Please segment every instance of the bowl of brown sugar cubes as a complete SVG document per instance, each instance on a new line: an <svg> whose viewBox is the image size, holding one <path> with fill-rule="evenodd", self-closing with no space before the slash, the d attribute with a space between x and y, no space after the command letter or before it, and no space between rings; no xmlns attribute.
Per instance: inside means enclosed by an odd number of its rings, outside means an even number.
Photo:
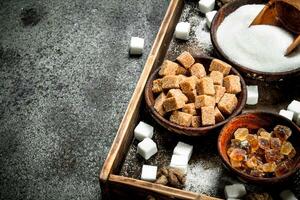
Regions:
<svg viewBox="0 0 300 200"><path fill-rule="evenodd" d="M221 127L229 120L241 112L245 104L247 97L246 85L243 79L237 71L230 65L218 59L200 56L192 56L189 52L184 51L177 57L175 61L164 60L161 66L152 73L147 82L145 89L145 97L147 108L154 119L161 125L170 131L180 134L191 136L200 136L205 135L213 130Z"/></svg>
<svg viewBox="0 0 300 200"><path fill-rule="evenodd" d="M226 167L240 178L248 182L255 184L274 184L283 183L289 180L300 168L300 142L300 132L298 127L293 122L286 118L275 113L256 111L237 116L230 120L222 129L219 135L218 142L218 151Z"/></svg>

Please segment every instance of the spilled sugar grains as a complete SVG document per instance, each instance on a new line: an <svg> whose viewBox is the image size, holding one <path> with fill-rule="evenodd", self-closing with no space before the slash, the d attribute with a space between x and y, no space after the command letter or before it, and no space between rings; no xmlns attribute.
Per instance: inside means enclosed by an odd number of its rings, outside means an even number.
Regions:
<svg viewBox="0 0 300 200"><path fill-rule="evenodd" d="M277 125L270 133L263 129L258 129L253 135L252 130L248 130L247 128L238 128L234 133L234 137L229 145L227 150L227 154L230 159L231 166L240 170L240 171L256 177L268 177L281 176L290 171L293 167L293 159L296 154L296 151L291 142L288 141L288 140L292 133L291 129L285 126L281 125Z"/></svg>

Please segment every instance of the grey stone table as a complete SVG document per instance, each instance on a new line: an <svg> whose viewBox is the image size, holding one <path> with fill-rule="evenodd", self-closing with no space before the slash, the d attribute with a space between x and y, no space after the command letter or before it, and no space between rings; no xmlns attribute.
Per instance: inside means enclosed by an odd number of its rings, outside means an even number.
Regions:
<svg viewBox="0 0 300 200"><path fill-rule="evenodd" d="M101 193L98 180L98 175L116 133L118 127L140 74L168 4L166 0L130 0L125 1L117 0L106 1L102 0L2 0L0 4L0 156L0 199L101 199ZM139 36L145 38L145 50L142 56L133 58L128 56L128 45L131 36Z"/></svg>

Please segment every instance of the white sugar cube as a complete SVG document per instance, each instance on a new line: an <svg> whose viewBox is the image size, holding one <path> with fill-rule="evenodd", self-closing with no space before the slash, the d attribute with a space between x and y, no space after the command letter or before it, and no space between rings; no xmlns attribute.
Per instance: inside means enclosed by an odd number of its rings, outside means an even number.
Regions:
<svg viewBox="0 0 300 200"><path fill-rule="evenodd" d="M204 14L213 10L215 6L215 0L200 0L199 3L199 8L200 12L202 12Z"/></svg>
<svg viewBox="0 0 300 200"><path fill-rule="evenodd" d="M294 112L282 109L281 111L280 109L279 115L286 117L287 119L292 120L293 118Z"/></svg>
<svg viewBox="0 0 300 200"><path fill-rule="evenodd" d="M299 114L296 119L295 122L299 127L300 125L300 114Z"/></svg>
<svg viewBox="0 0 300 200"><path fill-rule="evenodd" d="M190 31L190 23L186 22L180 22L176 25L175 32L175 37L178 39L184 40L188 40L189 35Z"/></svg>
<svg viewBox="0 0 300 200"><path fill-rule="evenodd" d="M187 174L185 173L187 173L188 161L187 157L182 155L172 155L171 161L170 163L170 167L178 168L179 169L183 171L183 173Z"/></svg>
<svg viewBox="0 0 300 200"><path fill-rule="evenodd" d="M298 200L294 194L289 190L285 190L281 192L280 195L281 199L284 200Z"/></svg>
<svg viewBox="0 0 300 200"><path fill-rule="evenodd" d="M138 144L137 151L139 154L147 160L156 153L157 153L157 146L155 142L151 139L149 138L145 138L143 141Z"/></svg>
<svg viewBox="0 0 300 200"><path fill-rule="evenodd" d="M242 184L234 184L232 185L226 185L224 190L225 194L225 197L228 198L239 198L244 196L245 194L246 196L246 190L244 185Z"/></svg>
<svg viewBox="0 0 300 200"><path fill-rule="evenodd" d="M137 140L141 141L145 139L146 138L152 138L153 134L153 132L154 128L150 125L146 123L145 123L142 121L141 120L134 130L134 135Z"/></svg>
<svg viewBox="0 0 300 200"><path fill-rule="evenodd" d="M258 103L258 99L259 95L258 90L258 86L254 85L250 86L247 86L247 100L246 104L249 105L254 105Z"/></svg>
<svg viewBox="0 0 300 200"><path fill-rule="evenodd" d="M209 28L211 27L211 24L215 15L216 15L217 11L213 10L213 11L208 12L204 15L206 15L206 23Z"/></svg>
<svg viewBox="0 0 300 200"><path fill-rule="evenodd" d="M157 172L157 166L145 165L142 166L142 170L141 179L143 180L152 182L156 180Z"/></svg>
<svg viewBox="0 0 300 200"><path fill-rule="evenodd" d="M294 114L293 119L296 120L298 116L299 114L300 116L300 101L294 100L288 105L287 110L294 112Z"/></svg>
<svg viewBox="0 0 300 200"><path fill-rule="evenodd" d="M144 46L144 40L143 38L135 37L131 37L130 46L130 54L134 55L138 55L142 54L142 53Z"/></svg>
<svg viewBox="0 0 300 200"><path fill-rule="evenodd" d="M173 152L174 155L181 155L186 156L187 160L189 161L191 157L193 150L193 146L182 142L178 142L178 143L174 149Z"/></svg>

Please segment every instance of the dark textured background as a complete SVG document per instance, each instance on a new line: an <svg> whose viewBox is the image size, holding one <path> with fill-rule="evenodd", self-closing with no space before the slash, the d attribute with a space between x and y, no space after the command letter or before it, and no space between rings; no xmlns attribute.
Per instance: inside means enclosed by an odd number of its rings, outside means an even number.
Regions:
<svg viewBox="0 0 300 200"><path fill-rule="evenodd" d="M100 199L100 189L98 179L98 175L109 149L138 79L169 2L165 0L130 0L125 1L117 0L50 0L46 1L30 0L1 0L0 5L0 158L0 199ZM132 58L128 56L128 45L131 36L139 36L145 38L145 51L142 57Z"/></svg>

